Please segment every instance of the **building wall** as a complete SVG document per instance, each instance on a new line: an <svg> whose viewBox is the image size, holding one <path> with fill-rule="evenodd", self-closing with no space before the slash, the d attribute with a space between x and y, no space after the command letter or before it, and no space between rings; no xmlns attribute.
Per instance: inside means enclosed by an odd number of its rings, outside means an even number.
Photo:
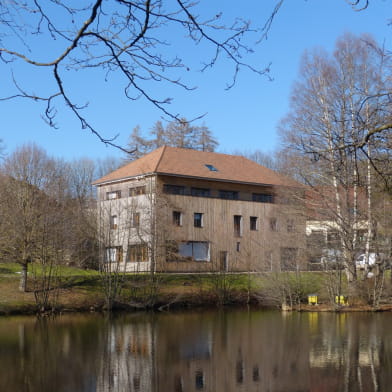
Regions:
<svg viewBox="0 0 392 392"><path fill-rule="evenodd" d="M164 260L167 255L162 256L157 266L159 270L172 271L215 271L219 270L238 271L258 271L279 270L281 266L282 249L297 249L296 263L300 263L305 237L305 223L303 217L299 215L292 205L287 205L256 202L251 201L253 193L269 193L274 194L275 201L279 199L279 191L272 188L252 185L222 183L220 182L159 176L158 186L160 197L165 199L166 215L161 221L165 221L164 225L168 233L167 238L178 243L193 241L208 242L210 246L209 261L193 261L188 258L179 259L174 257ZM216 197L203 197L184 195L164 194L164 184L183 185L188 189L192 187L211 189L211 194L216 195L219 189L238 191L240 200L227 200ZM194 213L203 213L203 227L194 227ZM181 212L182 218L181 227L173 224L173 211ZM235 232L234 216L241 216L241 235ZM250 217L256 217L256 230L250 230ZM276 220L276 230L271 229L271 220ZM227 255L227 263L223 262L224 255Z"/></svg>
<svg viewBox="0 0 392 392"><path fill-rule="evenodd" d="M150 271L151 267L151 249L153 210L152 206L154 202L155 177L150 176L101 186L98 189L99 206L98 221L101 246L102 246L101 256L104 261L111 257L117 259L112 261L112 270L116 269L121 271L136 272ZM137 245L145 247L149 257L134 261L130 255L130 248ZM145 193L136 195L129 192L130 190L141 189L143 186ZM109 193L121 192L121 196L117 198L110 198ZM113 225L112 217L116 217L116 225ZM116 257L113 253L121 252L120 256ZM116 249L111 252L107 249Z"/></svg>
<svg viewBox="0 0 392 392"><path fill-rule="evenodd" d="M285 269L295 269L301 264L302 252L305 247L305 222L302 216L292 204L281 204L282 194L287 199L288 191L267 186L259 186L166 176L148 176L99 187L98 192L100 203L100 225L104 243L106 248L118 247L122 249L121 268L130 271L146 271L153 268L157 271L167 272L240 271L267 271ZM139 243L148 248L148 261L138 262L129 262L128 252L129 247ZM252 193L272 195L276 203L252 201ZM166 192L164 185L185 186L185 194L175 195ZM192 196L191 188L210 189L210 197ZM222 199L219 195L220 190L237 192L238 200ZM208 247L205 259L197 261L186 252L192 248L195 255L199 255L199 246L204 251ZM145 186L146 194L131 197L128 189ZM140 225L136 228L130 225L133 213L140 213ZM202 227L195 227L194 213L202 214ZM118 216L118 224L116 228L110 228L110 217L114 215ZM177 225L173 220L173 210L181 214L181 224ZM108 193L121 191L121 198L108 200ZM241 220L240 234L235 229L234 216Z"/></svg>

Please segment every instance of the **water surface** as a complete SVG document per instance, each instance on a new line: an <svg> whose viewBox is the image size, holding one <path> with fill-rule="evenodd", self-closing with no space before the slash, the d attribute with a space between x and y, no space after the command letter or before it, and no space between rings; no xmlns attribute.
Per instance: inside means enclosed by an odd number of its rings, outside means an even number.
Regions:
<svg viewBox="0 0 392 392"><path fill-rule="evenodd" d="M54 319L38 319L31 317L0 317L0 391L15 392L102 392L106 391L175 392L201 391L222 392L240 391L287 392L344 392L392 391L392 314L357 313L353 314L311 313L284 313L265 311L237 311L202 311L192 312L124 314L109 318L93 314L60 316Z"/></svg>

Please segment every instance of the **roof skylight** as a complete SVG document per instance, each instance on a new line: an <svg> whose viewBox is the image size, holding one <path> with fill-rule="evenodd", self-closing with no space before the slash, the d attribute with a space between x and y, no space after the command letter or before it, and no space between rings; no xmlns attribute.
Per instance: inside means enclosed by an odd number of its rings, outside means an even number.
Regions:
<svg viewBox="0 0 392 392"><path fill-rule="evenodd" d="M218 171L217 167L216 169L212 164L205 164L206 167L211 171L219 172Z"/></svg>

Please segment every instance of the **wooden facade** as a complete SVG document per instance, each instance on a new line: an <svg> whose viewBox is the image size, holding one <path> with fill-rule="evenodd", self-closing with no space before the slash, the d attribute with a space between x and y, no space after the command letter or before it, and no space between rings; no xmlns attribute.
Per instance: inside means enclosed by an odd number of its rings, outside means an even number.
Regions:
<svg viewBox="0 0 392 392"><path fill-rule="evenodd" d="M152 269L158 272L269 271L300 269L305 245L305 222L298 206L290 201L297 189L292 186L265 184L236 181L156 172L157 173L140 173L136 176L98 183L98 195L102 212L102 220L109 222L114 214L119 224L115 233L103 225L105 232L112 232L108 248L122 247L123 260L128 271L147 271ZM136 212L140 216L137 228L133 223L132 217ZM136 254L140 254L143 260L135 261ZM127 256L127 252L133 253L131 258ZM146 251L149 256L146 262Z"/></svg>

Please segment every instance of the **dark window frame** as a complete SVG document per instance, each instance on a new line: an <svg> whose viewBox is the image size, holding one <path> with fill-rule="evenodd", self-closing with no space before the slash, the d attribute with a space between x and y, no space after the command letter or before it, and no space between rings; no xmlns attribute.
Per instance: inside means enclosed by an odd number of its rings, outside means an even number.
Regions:
<svg viewBox="0 0 392 392"><path fill-rule="evenodd" d="M181 185L169 184L164 184L163 189L164 193L168 194L177 195L185 195L185 186Z"/></svg>
<svg viewBox="0 0 392 392"><path fill-rule="evenodd" d="M220 199L231 200L239 200L239 193L238 191L228 190L219 190L219 197Z"/></svg>
<svg viewBox="0 0 392 392"><path fill-rule="evenodd" d="M181 211L172 210L172 221L173 225L180 227L182 226L182 215L183 215Z"/></svg>
<svg viewBox="0 0 392 392"><path fill-rule="evenodd" d="M205 227L204 226L204 220L203 216L204 214L199 212L195 212L194 215L194 227L201 228Z"/></svg>
<svg viewBox="0 0 392 392"><path fill-rule="evenodd" d="M211 191L209 188L205 188L191 187L191 196L204 197L211 197Z"/></svg>
<svg viewBox="0 0 392 392"><path fill-rule="evenodd" d="M274 197L272 194L262 193L252 193L252 201L257 202L265 203L269 203L273 204L274 202Z"/></svg>
<svg viewBox="0 0 392 392"><path fill-rule="evenodd" d="M234 215L233 218L234 232L234 236L237 237L242 237L243 231L243 219L242 215Z"/></svg>
<svg viewBox="0 0 392 392"><path fill-rule="evenodd" d="M250 227L250 231L258 231L258 217L254 216L250 216L249 225L250 223L249 229Z"/></svg>

